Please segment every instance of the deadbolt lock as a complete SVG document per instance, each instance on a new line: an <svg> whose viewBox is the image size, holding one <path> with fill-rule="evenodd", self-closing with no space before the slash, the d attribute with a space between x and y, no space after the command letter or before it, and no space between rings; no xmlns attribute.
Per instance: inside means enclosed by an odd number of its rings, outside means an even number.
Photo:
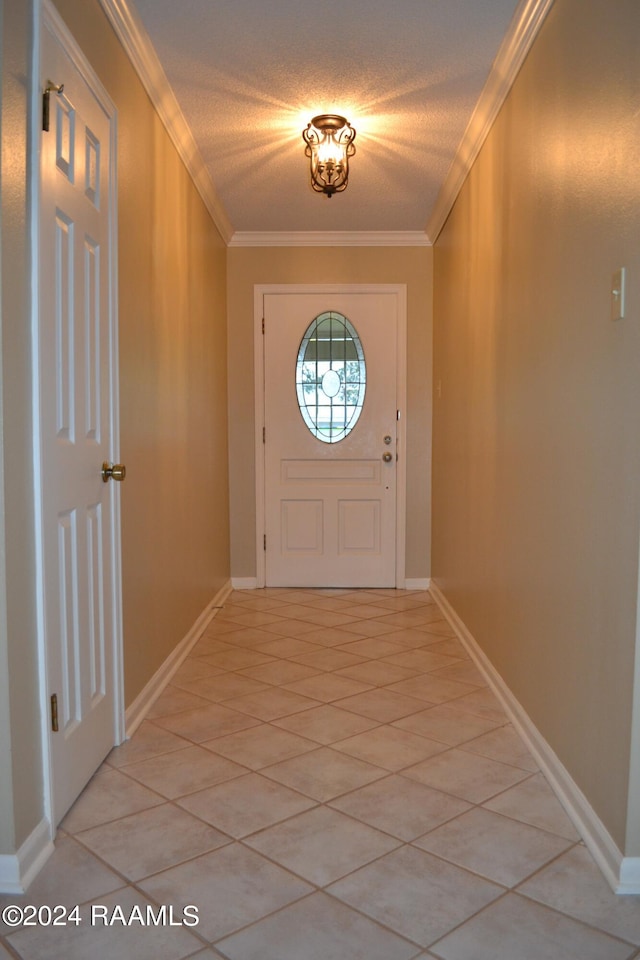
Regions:
<svg viewBox="0 0 640 960"><path fill-rule="evenodd" d="M392 437L389 435L385 435L383 439L383 441L386 445L390 445L392 441Z"/></svg>

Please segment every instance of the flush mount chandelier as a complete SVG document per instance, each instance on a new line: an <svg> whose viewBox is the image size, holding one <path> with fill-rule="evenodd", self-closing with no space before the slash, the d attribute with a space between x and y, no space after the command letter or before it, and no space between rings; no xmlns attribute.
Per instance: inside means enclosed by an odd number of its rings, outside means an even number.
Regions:
<svg viewBox="0 0 640 960"><path fill-rule="evenodd" d="M354 143L356 131L343 116L326 114L314 117L303 132L302 137L306 144L305 155L310 158L311 184L313 189L330 197L335 193L344 191L348 182L348 161L355 153Z"/></svg>

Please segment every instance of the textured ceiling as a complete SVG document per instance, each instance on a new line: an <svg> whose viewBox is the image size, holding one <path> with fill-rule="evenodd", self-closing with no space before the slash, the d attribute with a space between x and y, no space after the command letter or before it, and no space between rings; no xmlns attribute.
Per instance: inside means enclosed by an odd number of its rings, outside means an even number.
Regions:
<svg viewBox="0 0 640 960"><path fill-rule="evenodd" d="M393 0L350 0L349 4L333 0L131 0L144 25L204 159L220 201L236 231L423 231L517 5L516 0ZM351 163L347 191L330 199L311 190L301 131L315 114L341 112L357 129L356 154Z"/></svg>

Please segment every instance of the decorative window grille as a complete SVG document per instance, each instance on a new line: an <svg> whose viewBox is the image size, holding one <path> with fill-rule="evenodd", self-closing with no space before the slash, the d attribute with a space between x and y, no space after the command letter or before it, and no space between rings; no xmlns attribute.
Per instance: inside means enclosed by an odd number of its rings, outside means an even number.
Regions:
<svg viewBox="0 0 640 960"><path fill-rule="evenodd" d="M335 443L345 438L355 426L363 408L366 385L366 365L361 341L354 327L346 317L335 311L328 311L316 316L305 333L299 348L296 366L296 383L298 404L303 418L311 433L322 442Z"/></svg>

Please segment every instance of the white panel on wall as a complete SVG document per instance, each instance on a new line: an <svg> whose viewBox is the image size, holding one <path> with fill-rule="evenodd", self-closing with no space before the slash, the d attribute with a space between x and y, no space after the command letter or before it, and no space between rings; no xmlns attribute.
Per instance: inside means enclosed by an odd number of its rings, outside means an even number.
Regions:
<svg viewBox="0 0 640 960"><path fill-rule="evenodd" d="M337 482L343 484L351 481L359 484L366 483L379 483L381 465L378 460L282 460L282 482L321 481L326 483Z"/></svg>
<svg viewBox="0 0 640 960"><path fill-rule="evenodd" d="M338 540L340 554L376 554L380 552L381 536L381 505L379 500L340 500L338 506L339 529Z"/></svg>
<svg viewBox="0 0 640 960"><path fill-rule="evenodd" d="M85 130L85 195L95 207L98 211L100 208L100 142L88 127Z"/></svg>
<svg viewBox="0 0 640 960"><path fill-rule="evenodd" d="M100 351L100 246L90 237L85 235L84 252L84 275L85 362L85 437L100 444L100 400L101 396L100 381L101 356Z"/></svg>
<svg viewBox="0 0 640 960"><path fill-rule="evenodd" d="M77 516L75 509L58 515L58 551L60 600L59 605L60 622L59 627L59 640L61 657L63 694L61 705L61 728L66 737L71 734L81 715L78 606L78 563Z"/></svg>
<svg viewBox="0 0 640 960"><path fill-rule="evenodd" d="M303 552L307 555L311 554L320 555L323 549L323 500L282 500L281 505L281 533L282 553Z"/></svg>
<svg viewBox="0 0 640 960"><path fill-rule="evenodd" d="M73 247L74 223L62 211L57 210L55 221L55 298L57 434L59 440L74 441L74 423L73 380L71 372L73 368L74 334L74 262L72 253Z"/></svg>
<svg viewBox="0 0 640 960"><path fill-rule="evenodd" d="M101 502L87 508L86 528L87 532L87 577L88 601L85 607L88 611L89 685L89 696L92 708L105 694L105 656L104 601L103 586L104 580L103 559L104 555L103 532L103 512Z"/></svg>
<svg viewBox="0 0 640 960"><path fill-rule="evenodd" d="M69 103L63 98L56 97L57 122L56 127L56 164L59 170L66 176L70 183L74 183L75 179L75 112Z"/></svg>

